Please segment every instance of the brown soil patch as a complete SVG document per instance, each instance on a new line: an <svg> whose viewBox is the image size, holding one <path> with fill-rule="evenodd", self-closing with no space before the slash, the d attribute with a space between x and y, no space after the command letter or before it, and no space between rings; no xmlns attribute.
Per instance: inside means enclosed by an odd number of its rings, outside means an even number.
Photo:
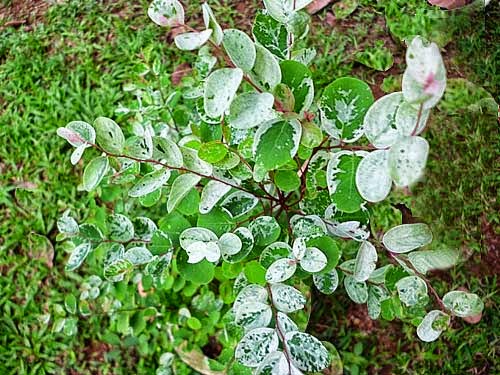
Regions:
<svg viewBox="0 0 500 375"><path fill-rule="evenodd" d="M51 4L44 0L11 0L13 1L2 2L0 5L0 31L8 27L24 27L29 30L34 25L43 21L44 15Z"/></svg>

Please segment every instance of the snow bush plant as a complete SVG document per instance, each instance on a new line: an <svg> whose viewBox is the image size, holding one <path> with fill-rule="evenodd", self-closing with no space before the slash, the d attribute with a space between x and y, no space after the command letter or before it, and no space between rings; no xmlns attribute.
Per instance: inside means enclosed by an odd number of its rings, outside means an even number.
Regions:
<svg viewBox="0 0 500 375"><path fill-rule="evenodd" d="M183 6L177 0L153 1L147 15L160 26L184 28L175 38L175 46L184 51L199 50L191 76L184 78L182 88L165 98L152 91L150 105L140 101L138 108L119 108L122 113L135 112L134 123L125 130L111 118L98 117L93 124L75 120L56 132L75 148L70 161L76 165L86 150L95 150L84 169L80 190L99 193L116 186L123 202L99 222L78 224L67 212L58 222L60 236L72 249L65 269L75 271L90 254L99 254L101 267L97 285L148 279L154 293L161 293L165 279L172 275L194 290L217 279L218 285L233 286L230 307L219 329L237 339L223 341L235 358L226 362L225 373L294 374L319 372L329 367L334 348L305 332L311 294L333 294L341 283L354 303L367 304L370 319L403 319L415 323L417 336L425 342L436 340L454 317L467 318L480 314L484 305L477 295L455 289L440 297L426 277L427 271L449 268L459 260L457 251L432 248L432 233L425 223L403 223L381 234L373 231L371 206L386 199L394 190L406 191L423 177L430 144L421 135L427 127L429 115L444 93L447 76L438 46L417 36L408 43L402 90L375 100L368 84L354 77L340 77L318 93L309 66L315 58L315 49L295 47L308 31L307 0L264 0L265 10L257 14L251 36L237 29L222 30L208 4L201 6L205 28L192 28L185 23ZM168 117L153 116L156 109L167 108ZM358 249L353 257L342 253L346 247ZM183 307L178 311L179 321L190 314ZM130 216L138 206L145 215Z"/></svg>

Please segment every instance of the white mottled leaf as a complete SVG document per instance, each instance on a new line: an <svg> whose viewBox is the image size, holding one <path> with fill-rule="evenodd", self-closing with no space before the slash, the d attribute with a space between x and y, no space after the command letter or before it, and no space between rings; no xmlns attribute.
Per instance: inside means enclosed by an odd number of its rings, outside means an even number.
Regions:
<svg viewBox="0 0 500 375"><path fill-rule="evenodd" d="M153 137L154 147L154 159L162 161L171 167L175 168L179 168L183 166L183 157L181 152L179 148L176 143L169 139L162 137Z"/></svg>
<svg viewBox="0 0 500 375"><path fill-rule="evenodd" d="M78 268L83 262L87 256L90 252L91 246L90 242L84 242L73 249L65 267L65 271L72 271Z"/></svg>
<svg viewBox="0 0 500 375"><path fill-rule="evenodd" d="M290 223L294 235L297 239L301 237L307 240L325 235L327 231L326 226L324 222L319 216L315 215L309 215L305 216L299 215L295 215L291 218Z"/></svg>
<svg viewBox="0 0 500 375"><path fill-rule="evenodd" d="M206 1L205 3L202 4L203 17L205 28L214 30L211 36L211 40L217 45L220 45L223 39L223 32L221 27L218 23L212 10Z"/></svg>
<svg viewBox="0 0 500 375"><path fill-rule="evenodd" d="M339 278L338 273L335 268L325 273L318 273L313 275L313 281L316 287L321 293L326 294L331 294L337 289L339 282Z"/></svg>
<svg viewBox="0 0 500 375"><path fill-rule="evenodd" d="M390 297L389 293L382 287L378 285L370 285L368 292L367 307L369 317L373 320L378 319L381 313L381 302L386 299Z"/></svg>
<svg viewBox="0 0 500 375"><path fill-rule="evenodd" d="M272 92L281 81L282 77L280 67L278 62L274 55L265 48L257 44L255 45L256 51L256 58L254 66L249 74L252 81L261 89L265 91Z"/></svg>
<svg viewBox="0 0 500 375"><path fill-rule="evenodd" d="M362 198L370 202L378 202L384 200L390 192L392 184L392 179L389 173L388 161L389 155L389 151L383 150L378 150L371 152L362 159L358 166L356 173L356 186Z"/></svg>
<svg viewBox="0 0 500 375"><path fill-rule="evenodd" d="M205 214L211 211L213 207L217 204L222 197L231 190L231 186L219 181L211 180L207 184L203 189L201 195L199 207L199 213Z"/></svg>
<svg viewBox="0 0 500 375"><path fill-rule="evenodd" d="M285 334L285 339L290 357L294 365L300 369L309 372L320 372L330 365L330 355L328 351L321 342L311 335L302 332L292 331Z"/></svg>
<svg viewBox="0 0 500 375"><path fill-rule="evenodd" d="M276 321L276 323L279 327L280 331L285 333L293 331L298 331L298 327L296 323L287 315L281 312L277 312Z"/></svg>
<svg viewBox="0 0 500 375"><path fill-rule="evenodd" d="M87 147L90 147L89 143L94 144L96 140L96 132L94 128L89 124L83 121L72 121L65 126L57 129L57 135L63 138L74 147L78 147L83 145L87 145Z"/></svg>
<svg viewBox="0 0 500 375"><path fill-rule="evenodd" d="M430 109L423 109L420 115L419 122L417 126L417 120L419 117L419 109L412 105L404 101L400 106L397 111L395 120L396 122L396 126L401 136L407 136L418 135L425 129L430 113Z"/></svg>
<svg viewBox="0 0 500 375"><path fill-rule="evenodd" d="M199 241L207 243L210 242L216 242L218 239L216 234L210 230L205 228L197 227L192 227L194 228L189 228L185 230L180 234L179 238L180 246L185 250L192 244Z"/></svg>
<svg viewBox="0 0 500 375"><path fill-rule="evenodd" d="M364 119L363 127L366 136L372 145L380 149L392 146L401 136L396 127L396 114L404 100L402 92L396 92L384 96L378 99L368 110Z"/></svg>
<svg viewBox="0 0 500 375"><path fill-rule="evenodd" d="M207 242L199 241L193 243L186 248L186 252L189 256L188 263L197 263L201 261L205 258L210 262L216 262L220 259L221 253L219 246L216 242Z"/></svg>
<svg viewBox="0 0 500 375"><path fill-rule="evenodd" d="M413 306L418 304L426 299L428 290L426 282L418 276L408 276L399 280L396 284L397 289L400 300L407 306Z"/></svg>
<svg viewBox="0 0 500 375"><path fill-rule="evenodd" d="M405 253L428 244L432 242L432 233L427 225L422 223L417 223L415 224L404 224L392 228L384 234L382 242L389 251L396 253Z"/></svg>
<svg viewBox="0 0 500 375"><path fill-rule="evenodd" d="M107 219L107 232L109 239L114 241L125 242L132 240L134 237L134 228L133 224L130 219L126 216L121 214L112 214Z"/></svg>
<svg viewBox="0 0 500 375"><path fill-rule="evenodd" d="M259 365L268 354L277 350L279 343L279 339L277 334L274 329L268 328L258 328L246 333L235 349L235 358L242 364L249 367L258 367Z"/></svg>
<svg viewBox="0 0 500 375"><path fill-rule="evenodd" d="M256 54L254 43L248 35L241 31L236 29L225 29L222 43L229 57L236 67L240 68L244 71L247 72L251 70L255 64Z"/></svg>
<svg viewBox="0 0 500 375"><path fill-rule="evenodd" d="M183 159L185 168L189 170L194 172L199 173L205 176L211 176L213 171L212 165L206 162L198 157L198 151L194 149L187 147L180 147L181 152Z"/></svg>
<svg viewBox="0 0 500 375"><path fill-rule="evenodd" d="M82 183L83 189L87 191L91 191L95 189L99 184L102 180L108 171L109 167L109 162L108 158L104 156L100 156L95 158L91 160L84 170L83 175L83 179Z"/></svg>
<svg viewBox="0 0 500 375"><path fill-rule="evenodd" d="M484 305L483 301L475 294L462 291L451 291L444 295L443 300L444 305L455 315L462 318L474 316L479 314L483 311Z"/></svg>
<svg viewBox="0 0 500 375"><path fill-rule="evenodd" d="M268 294L267 290L263 287L259 285L255 284L251 284L244 287L238 294L233 304L233 308L236 309L241 305L245 303L251 303L249 302L260 303L267 303L268 298Z"/></svg>
<svg viewBox="0 0 500 375"><path fill-rule="evenodd" d="M246 92L237 96L231 104L228 122L230 126L236 129L250 129L276 117L276 116L273 110L274 96L268 93Z"/></svg>
<svg viewBox="0 0 500 375"><path fill-rule="evenodd" d="M291 286L283 284L277 283L279 284L272 284L271 286L272 298L274 306L280 311L286 313L290 313L299 310L303 308L306 302L305 298L301 292Z"/></svg>
<svg viewBox="0 0 500 375"><path fill-rule="evenodd" d="M166 26L170 27L184 24L184 10L182 5L179 1L175 0L153 0L148 9L148 15L153 22L160 26Z"/></svg>
<svg viewBox="0 0 500 375"><path fill-rule="evenodd" d="M300 261L300 265L303 270L307 272L314 273L319 272L325 268L328 262L327 258L322 251L315 247L308 247L303 257Z"/></svg>
<svg viewBox="0 0 500 375"><path fill-rule="evenodd" d="M368 241L362 242L357 254L353 277L359 282L362 282L367 280L375 269L378 258L377 252L374 246Z"/></svg>
<svg viewBox="0 0 500 375"><path fill-rule="evenodd" d="M286 258L282 258L284 259L279 259L272 263L270 267L267 269L265 277L269 283L279 283L287 280L293 276L296 270L296 261Z"/></svg>
<svg viewBox="0 0 500 375"><path fill-rule="evenodd" d="M238 307L235 311L235 320L236 324L243 327L247 330L251 330L257 328L266 327L270 324L272 317L272 312L271 308L268 304L264 303L256 302L248 302L238 306Z"/></svg>
<svg viewBox="0 0 500 375"><path fill-rule="evenodd" d="M173 183L171 189L167 203L167 209L168 213L172 212L177 206L184 197L188 194L190 190L196 186L201 179L201 177L197 175L190 173L185 173L177 177Z"/></svg>
<svg viewBox="0 0 500 375"><path fill-rule="evenodd" d="M292 253L295 258L296 259L300 261L304 256L307 250L306 241L304 237L298 237L294 240L292 248Z"/></svg>
<svg viewBox="0 0 500 375"><path fill-rule="evenodd" d="M230 213L233 218L238 218L244 215L249 212L256 207L259 201L255 196L249 193L241 191L236 191L228 196L222 201L221 206Z"/></svg>
<svg viewBox="0 0 500 375"><path fill-rule="evenodd" d="M441 270L446 269L451 267L457 263L460 257L460 252L456 250L448 250L415 251L408 254L408 259L418 272L424 274L431 270Z"/></svg>
<svg viewBox="0 0 500 375"><path fill-rule="evenodd" d="M448 318L449 322L449 316L443 312L439 310L433 310L427 313L427 314L417 328L417 334L420 339L425 342L430 342L434 341L439 337L443 330L442 328L437 329L433 326L437 319L442 318Z"/></svg>
<svg viewBox="0 0 500 375"><path fill-rule="evenodd" d="M356 303L361 304L367 302L368 296L368 290L366 282L358 282L351 275L346 275L344 279L344 286L347 293L350 298Z"/></svg>
<svg viewBox="0 0 500 375"><path fill-rule="evenodd" d="M131 197L141 197L148 194L153 192L161 188L169 179L171 174L170 170L166 169L159 169L161 170L154 171L144 176L129 190L128 195Z"/></svg>
<svg viewBox="0 0 500 375"><path fill-rule="evenodd" d="M142 265L148 263L153 260L153 256L150 251L146 248L142 246L137 246L139 247L133 247L127 250L124 254L123 258L128 260L134 265Z"/></svg>
<svg viewBox="0 0 500 375"><path fill-rule="evenodd" d="M223 115L225 111L229 108L239 87L243 77L243 71L238 68L223 68L215 71L210 74L205 83L204 100L204 106L206 114L211 117L217 117Z"/></svg>
<svg viewBox="0 0 500 375"><path fill-rule="evenodd" d="M393 145L389 151L389 155L388 162L390 174L394 182L398 186L408 186L413 184L419 180L423 174L425 167L429 150L429 144L424 138L413 136L401 138L398 142Z"/></svg>
<svg viewBox="0 0 500 375"><path fill-rule="evenodd" d="M70 161L72 165L76 165L80 160L85 150L88 146L87 144L82 144L73 150L72 155L71 153Z"/></svg>
<svg viewBox="0 0 500 375"><path fill-rule="evenodd" d="M212 34L212 29L208 29L200 32L190 32L182 34L177 35L174 39L175 45L181 50L189 51L198 49L206 43L209 39Z"/></svg>
<svg viewBox="0 0 500 375"><path fill-rule="evenodd" d="M241 251L242 247L242 242L240 238L236 234L232 233L224 233L218 241L218 245L221 251L222 255L232 255L236 254Z"/></svg>
<svg viewBox="0 0 500 375"><path fill-rule="evenodd" d="M70 216L69 215L69 210L67 210L57 221L57 227L59 232L69 235L74 235L78 233L79 232L79 228L78 224L74 218Z"/></svg>

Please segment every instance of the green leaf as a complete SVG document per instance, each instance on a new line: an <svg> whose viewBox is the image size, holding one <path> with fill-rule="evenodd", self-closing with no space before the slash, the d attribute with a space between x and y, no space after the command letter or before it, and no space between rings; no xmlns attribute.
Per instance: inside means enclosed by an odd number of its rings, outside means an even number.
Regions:
<svg viewBox="0 0 500 375"><path fill-rule="evenodd" d="M314 284L319 291L324 294L331 294L337 289L339 282L339 277L337 272L335 269L331 269L331 270L325 273L318 273L313 275L313 280Z"/></svg>
<svg viewBox="0 0 500 375"><path fill-rule="evenodd" d="M321 143L323 139L323 134L320 128L313 122L306 121L302 123L302 131L301 144L307 148L311 148L318 147Z"/></svg>
<svg viewBox="0 0 500 375"><path fill-rule="evenodd" d="M203 143L198 151L198 157L203 160L209 163L216 163L222 160L226 155L228 151L225 145L217 141L211 141L213 142Z"/></svg>
<svg viewBox="0 0 500 375"><path fill-rule="evenodd" d="M64 304L67 311L71 314L75 314L77 311L77 302L76 297L72 294L67 294L64 300Z"/></svg>
<svg viewBox="0 0 500 375"><path fill-rule="evenodd" d="M281 81L281 72L279 64L277 60L272 53L265 48L256 43L256 58L254 66L249 74L252 81L261 89L265 91L272 92Z"/></svg>
<svg viewBox="0 0 500 375"><path fill-rule="evenodd" d="M384 200L391 191L392 181L389 171L388 163L389 151L385 150L376 150L363 157L358 166L356 173L356 186L362 198L370 202L378 202Z"/></svg>
<svg viewBox="0 0 500 375"><path fill-rule="evenodd" d="M349 151L343 151L335 154L329 161L327 169L327 182L332 202L335 204L337 209L347 213L352 213L360 210L361 206L364 202L356 187L356 174L358 166L362 158Z"/></svg>
<svg viewBox="0 0 500 375"><path fill-rule="evenodd" d="M172 249L173 245L169 235L160 229L155 231L151 239L151 242L149 246L150 251L154 255L161 255L166 253Z"/></svg>
<svg viewBox="0 0 500 375"><path fill-rule="evenodd" d="M101 231L96 225L88 223L84 223L79 226L79 232L80 236L92 242L98 242L102 241L104 237Z"/></svg>
<svg viewBox="0 0 500 375"><path fill-rule="evenodd" d="M146 248L142 246L137 246L139 247L133 247L127 250L124 255L123 258L129 260L134 266L137 265L142 265L148 263L153 260L153 256L150 251Z"/></svg>
<svg viewBox="0 0 500 375"><path fill-rule="evenodd" d="M291 360L295 366L302 370L309 372L319 372L325 369L330 363L330 355L328 351L321 342L311 335L302 332L292 331L285 334L285 339Z"/></svg>
<svg viewBox="0 0 500 375"><path fill-rule="evenodd" d="M134 238L134 228L133 224L129 218L121 214L112 214L107 219L107 229L109 238L114 241L123 242L128 242Z"/></svg>
<svg viewBox="0 0 500 375"><path fill-rule="evenodd" d="M233 229L234 223L232 219L228 213L218 207L214 207L209 213L205 214L199 214L197 222L197 226L206 228L211 230L219 236L225 233L229 232Z"/></svg>
<svg viewBox="0 0 500 375"><path fill-rule="evenodd" d="M444 305L455 315L463 318L478 315L482 312L484 308L484 304L482 300L475 294L462 291L451 291L444 295L443 300Z"/></svg>
<svg viewBox="0 0 500 375"><path fill-rule="evenodd" d="M180 234L186 229L192 226L190 222L182 215L175 211L163 217L159 222L159 226L160 230L164 232L171 240L174 245L179 245L179 238Z"/></svg>
<svg viewBox="0 0 500 375"><path fill-rule="evenodd" d="M346 291L348 295L355 303L362 304L367 302L368 296L368 290L367 286L365 282L358 282L351 275L346 275L344 279L344 286Z"/></svg>
<svg viewBox="0 0 500 375"><path fill-rule="evenodd" d="M357 254L353 277L359 282L362 282L367 280L375 269L378 258L377 252L375 248L371 243L367 241L363 241L359 249Z"/></svg>
<svg viewBox="0 0 500 375"><path fill-rule="evenodd" d="M278 348L279 342L278 336L274 329L268 328L257 328L247 333L240 341L235 350L235 358L242 364L249 367L258 367L262 361L270 352L274 352Z"/></svg>
<svg viewBox="0 0 500 375"><path fill-rule="evenodd" d="M104 156L93 158L86 167L83 173L83 179L82 183L83 189L90 192L96 188L102 180L108 171L109 167L109 162L108 158Z"/></svg>
<svg viewBox="0 0 500 375"><path fill-rule="evenodd" d="M179 271L183 278L196 284L205 285L209 283L213 280L215 273L215 265L205 259L197 263L188 263L188 256L186 252L182 251L177 254L177 267Z"/></svg>
<svg viewBox="0 0 500 375"><path fill-rule="evenodd" d="M238 68L234 69L230 68L222 68L211 73L205 82L204 101L204 109L208 116L215 117L221 116L229 107L239 87L243 77L243 71Z"/></svg>
<svg viewBox="0 0 500 375"><path fill-rule="evenodd" d="M297 120L282 121L271 120L261 125L258 129L255 135L253 147L253 152L255 159L257 165L268 171L281 167L291 161L297 152L299 146L302 128Z"/></svg>
<svg viewBox="0 0 500 375"><path fill-rule="evenodd" d="M198 319L194 317L191 317L187 319L186 323L188 327L194 330L199 330L202 328L202 324L199 319Z"/></svg>
<svg viewBox="0 0 500 375"><path fill-rule="evenodd" d="M179 1L175 0L153 0L150 5L148 9L148 15L153 22L160 26L167 27L172 27L184 24L184 10L182 5Z"/></svg>
<svg viewBox="0 0 500 375"><path fill-rule="evenodd" d="M171 213L185 196L189 193L189 191L197 185L201 179L201 177L197 175L190 173L185 173L177 177L173 183L168 200L167 205L167 209L168 213Z"/></svg>
<svg viewBox="0 0 500 375"><path fill-rule="evenodd" d="M309 69L304 65L298 62L291 60L285 60L280 63L280 66L282 74L282 83L286 84L291 89L295 99L294 112L299 113L308 110L312 103L314 98L314 85L312 79L312 75Z"/></svg>
<svg viewBox="0 0 500 375"><path fill-rule="evenodd" d="M433 324L440 319L445 318L449 321L449 316L443 312L439 310L432 310L427 314L417 328L417 334L420 339L425 342L431 342L436 340L440 335L444 329L442 328L436 329Z"/></svg>
<svg viewBox="0 0 500 375"><path fill-rule="evenodd" d="M286 313L290 313L304 308L306 302L305 298L300 291L288 285L278 283L270 285L273 303L277 310Z"/></svg>
<svg viewBox="0 0 500 375"><path fill-rule="evenodd" d="M288 40L289 36L285 25L277 21L269 15L259 12L255 19L252 31L255 39L258 43L264 47L279 58L286 59L288 55Z"/></svg>
<svg viewBox="0 0 500 375"><path fill-rule="evenodd" d="M65 271L72 271L78 268L83 262L89 253L92 247L90 242L83 242L83 243L74 248L69 258L65 267Z"/></svg>
<svg viewBox="0 0 500 375"><path fill-rule="evenodd" d="M394 182L398 186L409 186L417 182L423 174L425 167L429 150L429 144L424 138L413 136L411 137L401 138L397 143L393 145L389 151L389 155L388 162L390 174Z"/></svg>
<svg viewBox="0 0 500 375"><path fill-rule="evenodd" d="M385 233L382 240L385 247L390 251L396 253L405 253L428 244L432 242L432 233L427 225L422 223L415 224L405 224L394 227Z"/></svg>
<svg viewBox="0 0 500 375"><path fill-rule="evenodd" d="M99 146L105 151L114 154L118 154L122 153L125 143L125 138L121 129L114 120L104 117L98 117L94 122L94 126L96 130L96 139Z"/></svg>
<svg viewBox="0 0 500 375"><path fill-rule="evenodd" d="M128 195L131 197L142 197L155 191L161 188L169 179L171 174L170 170L166 169L159 169L144 176L129 190Z"/></svg>
<svg viewBox="0 0 500 375"><path fill-rule="evenodd" d="M319 249L326 255L327 259L327 266L321 271L324 273L328 272L336 267L341 257L342 253L340 248L332 237L328 236L324 236L320 237L317 237L306 242L308 247L315 247Z"/></svg>
<svg viewBox="0 0 500 375"><path fill-rule="evenodd" d="M201 174L205 176L211 176L213 169L212 165L206 162L199 158L197 150L187 147L181 147L180 149L182 154L185 168L190 171Z"/></svg>
<svg viewBox="0 0 500 375"><path fill-rule="evenodd" d="M236 129L249 129L257 126L275 117L275 115L272 109L274 102L274 96L268 93L246 92L236 97L231 104L229 117L228 121L230 126Z"/></svg>
<svg viewBox="0 0 500 375"><path fill-rule="evenodd" d="M248 227L252 234L254 238L256 245L261 246L265 246L270 244L278 239L281 232L281 229L275 218L270 216L261 216L252 221L251 222Z"/></svg>
<svg viewBox="0 0 500 375"><path fill-rule="evenodd" d="M295 190L299 188L301 183L300 179L297 174L297 172L293 170L278 170L274 176L274 181L277 187L282 191L286 192L290 192Z"/></svg>
<svg viewBox="0 0 500 375"><path fill-rule="evenodd" d="M332 9L337 19L343 19L347 17L355 11L358 6L358 0L343 0L339 2L336 2L332 7Z"/></svg>
<svg viewBox="0 0 500 375"><path fill-rule="evenodd" d="M369 86L364 82L355 78L349 77L344 77L336 80L325 89L321 98L320 106L322 127L327 133L335 139L339 139L345 142L353 142L360 138L363 133L362 125L364 117L368 109L373 103L373 95Z"/></svg>
<svg viewBox="0 0 500 375"><path fill-rule="evenodd" d="M257 284L264 285L266 284L265 273L266 275L266 270L261 266L259 262L255 261L251 261L245 264L244 273L247 278L249 282Z"/></svg>
<svg viewBox="0 0 500 375"><path fill-rule="evenodd" d="M177 35L174 39L175 44L180 50L189 51L198 49L202 46L208 41L212 34L212 29L208 29L200 32L190 32L182 34Z"/></svg>
<svg viewBox="0 0 500 375"><path fill-rule="evenodd" d="M229 57L236 67L240 68L245 72L249 72L253 67L255 63L256 55L255 47L253 42L248 35L241 31L236 29L225 29L222 43Z"/></svg>
<svg viewBox="0 0 500 375"><path fill-rule="evenodd" d="M408 254L408 259L415 268L419 273L425 274L429 271L434 270L441 270L449 268L455 265L458 261L460 257L460 252L456 250L448 250L415 251Z"/></svg>
<svg viewBox="0 0 500 375"><path fill-rule="evenodd" d="M400 300L407 306L412 306L416 305L421 304L427 301L428 296L427 295L428 291L426 282L418 276L408 276L399 280L396 284L396 286Z"/></svg>

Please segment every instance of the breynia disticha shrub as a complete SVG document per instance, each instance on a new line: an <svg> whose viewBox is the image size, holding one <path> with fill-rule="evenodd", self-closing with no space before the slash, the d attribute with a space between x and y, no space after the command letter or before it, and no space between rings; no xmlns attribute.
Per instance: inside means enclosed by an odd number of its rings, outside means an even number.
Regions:
<svg viewBox="0 0 500 375"><path fill-rule="evenodd" d="M381 234L371 231L371 206L386 199L395 190L407 189L421 180L429 153L429 144L421 135L428 123L429 113L442 97L446 86L446 72L438 46L417 36L408 43L402 89L375 100L368 84L354 77L341 77L324 88L315 87L309 67L316 53L313 48L297 49L295 43L307 34L309 17L301 10L311 1L265 0L265 10L257 14L251 36L239 30L221 28L208 4L202 6L205 29L195 29L185 26L182 4L174 0L153 1L147 13L157 25L185 27L175 38L175 46L186 51L199 50L194 72L164 104L172 115L163 121L138 121L125 129L109 118L99 117L91 124L75 120L57 132L75 148L70 160L75 165L87 149L93 149L91 161L86 161L80 189L100 195L105 187L118 187L123 194L119 212L112 213L101 223L77 223L67 212L58 222L59 230L73 249L65 267L69 271L77 270L91 253L100 254L101 276L106 284L146 277L158 290L169 274L197 286L210 284L213 280L233 287L223 324L224 335L234 335L235 341L223 341L226 349L234 353L235 361L226 360L228 371L237 364L256 374L296 374L320 372L328 367L336 349L304 332L308 321L307 308L312 288L329 296L341 285L354 303L367 304L370 319L402 319L415 322L417 337L426 342L436 340L454 317L466 318L479 315L484 307L478 295L458 290L439 296L425 276L429 271L449 268L459 261L458 251L433 247L431 229L424 223L398 225ZM142 216L133 215L132 207L142 207ZM354 255L342 253L345 248L357 249Z"/></svg>

